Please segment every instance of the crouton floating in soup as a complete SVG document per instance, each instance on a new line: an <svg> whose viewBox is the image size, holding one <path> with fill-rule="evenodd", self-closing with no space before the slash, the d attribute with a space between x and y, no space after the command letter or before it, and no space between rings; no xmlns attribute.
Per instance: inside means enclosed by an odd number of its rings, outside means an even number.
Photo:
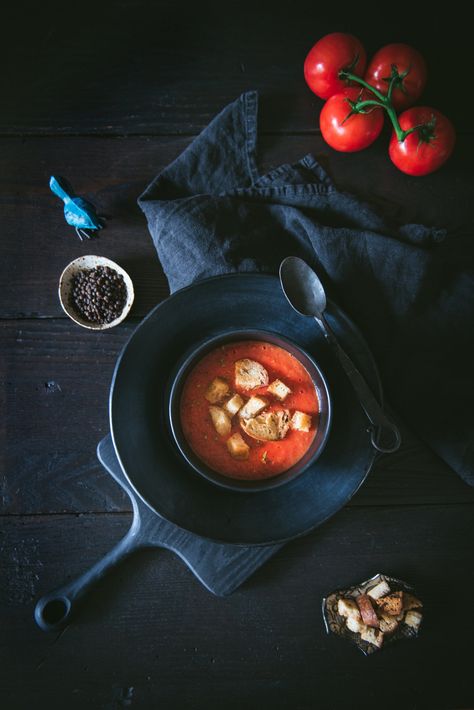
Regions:
<svg viewBox="0 0 474 710"><path fill-rule="evenodd" d="M212 404L216 404L222 402L225 398L229 391L229 387L228 383L225 379L220 377L216 377L207 387L205 396L208 402Z"/></svg>
<svg viewBox="0 0 474 710"><path fill-rule="evenodd" d="M295 411L291 419L290 424L291 428L295 430L300 431L309 432L311 428L312 423L311 416L306 413L299 411Z"/></svg>
<svg viewBox="0 0 474 710"><path fill-rule="evenodd" d="M239 413L239 417L244 420L249 419L256 416L266 408L269 404L269 400L262 397L252 396L245 404L241 409Z"/></svg>
<svg viewBox="0 0 474 710"><path fill-rule="evenodd" d="M253 418L241 421L241 426L245 433L251 437L260 441L277 441L285 437L289 427L289 415L288 411L267 411Z"/></svg>
<svg viewBox="0 0 474 710"><path fill-rule="evenodd" d="M230 454L234 459L247 460L249 456L250 447L246 444L241 434L237 432L232 435L227 441L227 447Z"/></svg>
<svg viewBox="0 0 474 710"><path fill-rule="evenodd" d="M239 394L235 394L224 404L224 408L230 417L232 417L238 413L244 405L244 400Z"/></svg>
<svg viewBox="0 0 474 710"><path fill-rule="evenodd" d="M209 412L212 422L217 433L222 436L230 434L231 430L231 420L227 413L222 408L212 405L209 408Z"/></svg>
<svg viewBox="0 0 474 710"><path fill-rule="evenodd" d="M268 387L268 392L276 397L279 401L284 401L287 396L291 393L291 389L283 382L281 380L275 379Z"/></svg>
<svg viewBox="0 0 474 710"><path fill-rule="evenodd" d="M268 384L269 380L268 372L262 364L254 360L248 358L244 358L235 362L235 385L244 389L254 389Z"/></svg>

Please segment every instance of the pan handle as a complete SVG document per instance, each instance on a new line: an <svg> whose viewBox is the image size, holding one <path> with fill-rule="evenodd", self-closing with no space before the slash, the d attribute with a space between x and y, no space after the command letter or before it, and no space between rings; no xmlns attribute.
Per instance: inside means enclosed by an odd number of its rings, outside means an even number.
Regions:
<svg viewBox="0 0 474 710"><path fill-rule="evenodd" d="M43 631L56 631L68 624L79 602L92 586L98 582L112 569L135 549L140 546L139 535L140 524L135 520L127 534L100 560L87 571L73 581L50 593L45 595L37 602L34 613L34 617L37 624Z"/></svg>

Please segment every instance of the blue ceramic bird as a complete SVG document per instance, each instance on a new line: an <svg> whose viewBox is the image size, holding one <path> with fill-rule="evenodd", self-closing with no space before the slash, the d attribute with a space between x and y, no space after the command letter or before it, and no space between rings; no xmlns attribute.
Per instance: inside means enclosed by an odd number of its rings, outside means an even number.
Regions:
<svg viewBox="0 0 474 710"><path fill-rule="evenodd" d="M57 176L51 176L49 185L53 193L57 195L64 203L64 215L67 223L74 228L81 241L85 238L90 239L96 231L102 229L105 225L104 221L97 215L95 207L89 202L75 195L71 185L64 178Z"/></svg>

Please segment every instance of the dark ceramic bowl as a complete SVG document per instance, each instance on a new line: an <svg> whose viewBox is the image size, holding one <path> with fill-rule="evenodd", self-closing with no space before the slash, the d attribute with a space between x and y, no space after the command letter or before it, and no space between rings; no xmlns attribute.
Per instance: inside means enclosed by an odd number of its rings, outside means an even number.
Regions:
<svg viewBox="0 0 474 710"><path fill-rule="evenodd" d="M181 454L193 470L209 481L227 489L246 492L259 491L275 488L294 479L306 470L321 454L325 446L329 433L331 421L331 400L326 380L320 369L311 357L294 343L277 334L261 330L239 330L224 333L202 342L185 355L172 375L169 396L169 423L173 438ZM320 409L317 432L309 448L300 460L293 466L280 474L267 479L251 480L234 479L220 474L205 464L194 452L188 443L182 430L180 412L180 405L182 390L188 374L197 363L210 351L225 344L244 340L266 341L282 348L295 357L305 368L311 377L318 396Z"/></svg>

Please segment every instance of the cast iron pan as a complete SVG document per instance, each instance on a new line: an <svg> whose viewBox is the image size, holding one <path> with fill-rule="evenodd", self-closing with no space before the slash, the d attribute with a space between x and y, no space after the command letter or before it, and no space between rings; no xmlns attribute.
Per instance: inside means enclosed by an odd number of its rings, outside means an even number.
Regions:
<svg viewBox="0 0 474 710"><path fill-rule="evenodd" d="M66 626L84 603L91 589L128 556L141 549L148 548L165 548L179 556L202 584L212 593L218 596L227 596L242 584L262 565L280 549L282 545L246 547L216 543L179 529L173 524L154 513L131 489L116 458L110 434L99 443L97 450L98 460L129 496L133 514L132 523L126 535L101 559L75 579L68 579L63 586L42 596L36 604L34 615L36 623L44 631L57 631Z"/></svg>
<svg viewBox="0 0 474 710"><path fill-rule="evenodd" d="M298 317L286 301L276 277L257 274L234 274L202 281L178 292L157 307L143 320L129 340L117 362L110 393L110 426L116 454L130 485L150 508L179 527L211 540L240 545L265 545L279 543L308 533L343 507L359 487L370 469L375 453L371 445L367 419L356 399L351 385L330 352L316 323L310 318ZM170 435L167 418L170 377L180 359L205 339L234 330L263 330L283 335L307 351L319 365L326 376L332 399L333 415L331 432L322 455L297 478L278 488L249 493L224 489L199 476L182 457ZM375 392L380 392L380 386L373 361L364 341L351 322L334 303L328 305L328 319L341 342L348 350Z"/></svg>
<svg viewBox="0 0 474 710"><path fill-rule="evenodd" d="M297 317L282 297L277 279L271 277L245 275L225 277L204 282L178 293L155 309L139 327L125 348L118 362L111 390L111 418L117 447L127 465L127 481L108 436L98 446L99 459L130 497L134 514L130 530L109 553L78 578L39 599L35 609L35 621L44 631L56 631L67 624L89 590L126 556L141 547L165 547L177 553L206 587L216 595L229 594L278 550L285 539L306 533L342 507L365 477L376 454L370 444L366 420L344 375L333 360L315 324ZM177 363L202 340L226 331L232 322L234 329L258 328L291 338L316 358L329 381L334 414L329 443L320 458L294 481L286 483L277 489L250 493L229 492L200 477L179 456L165 425L170 373L176 372ZM340 339L375 391L381 396L377 372L368 348L356 327L334 304L330 304L330 322ZM213 542L185 531L194 528L231 543L246 540L246 546ZM181 530L164 517L174 518ZM153 503L146 505L147 495Z"/></svg>

